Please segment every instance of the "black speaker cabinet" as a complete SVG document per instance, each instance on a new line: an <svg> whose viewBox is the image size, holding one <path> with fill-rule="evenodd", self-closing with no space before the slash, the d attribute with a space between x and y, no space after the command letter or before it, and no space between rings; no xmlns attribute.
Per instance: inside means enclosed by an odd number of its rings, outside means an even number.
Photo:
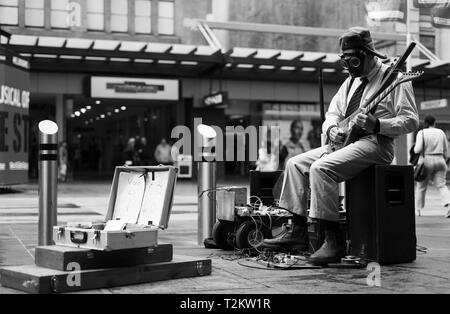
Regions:
<svg viewBox="0 0 450 314"><path fill-rule="evenodd" d="M348 234L350 242L351 254L371 261L375 261L382 265L396 264L413 262L416 258L416 235L414 203L414 189L413 168L409 166L375 166L368 169L353 179L346 183L347 204Z"/></svg>

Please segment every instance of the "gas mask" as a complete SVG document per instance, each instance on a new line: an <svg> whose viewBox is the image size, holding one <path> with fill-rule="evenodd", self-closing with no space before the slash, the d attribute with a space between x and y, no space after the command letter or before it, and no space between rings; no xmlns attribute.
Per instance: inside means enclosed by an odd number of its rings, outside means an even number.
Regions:
<svg viewBox="0 0 450 314"><path fill-rule="evenodd" d="M364 66L366 55L363 51L359 51L352 54L340 55L341 61L340 60L342 67L348 71L349 71L350 75L355 78L356 77L360 77L363 75L364 71Z"/></svg>

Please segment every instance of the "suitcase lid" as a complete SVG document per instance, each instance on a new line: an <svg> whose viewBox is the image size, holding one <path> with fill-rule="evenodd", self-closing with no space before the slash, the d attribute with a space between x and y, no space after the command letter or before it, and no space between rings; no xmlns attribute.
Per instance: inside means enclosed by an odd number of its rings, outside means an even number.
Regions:
<svg viewBox="0 0 450 314"><path fill-rule="evenodd" d="M134 224L150 225L165 229L167 228L173 203L173 197L177 174L177 168L169 166L158 166L154 167L116 167L110 195L106 221L113 220L122 220L127 223Z"/></svg>

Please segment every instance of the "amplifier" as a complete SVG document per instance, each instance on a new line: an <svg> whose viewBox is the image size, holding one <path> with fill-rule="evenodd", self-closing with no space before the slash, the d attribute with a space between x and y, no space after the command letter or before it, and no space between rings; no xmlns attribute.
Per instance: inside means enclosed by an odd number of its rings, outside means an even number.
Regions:
<svg viewBox="0 0 450 314"><path fill-rule="evenodd" d="M413 262L416 258L416 236L414 202L414 189L413 166L373 166L346 183L348 228L351 252L352 255L371 261L377 262L381 265L397 264Z"/></svg>
<svg viewBox="0 0 450 314"><path fill-rule="evenodd" d="M282 184L280 178L284 171L263 172L257 171L250 171L250 196L255 196L259 197L264 205L271 206L279 199L279 195L276 195L281 192L281 188L278 189L277 186ZM280 190L279 192L273 190Z"/></svg>

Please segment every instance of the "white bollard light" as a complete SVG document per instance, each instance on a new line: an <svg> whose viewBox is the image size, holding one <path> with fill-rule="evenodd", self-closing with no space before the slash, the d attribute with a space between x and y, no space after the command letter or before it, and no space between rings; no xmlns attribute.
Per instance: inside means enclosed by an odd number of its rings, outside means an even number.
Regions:
<svg viewBox="0 0 450 314"><path fill-rule="evenodd" d="M39 123L39 208L38 239L39 246L48 245L52 245L53 241L52 237L53 227L57 225L57 156L58 148L57 139L58 127L55 122L48 120L44 120Z"/></svg>
<svg viewBox="0 0 450 314"><path fill-rule="evenodd" d="M198 192L199 197L198 206L198 244L203 246L205 239L212 239L212 231L216 218L216 195L215 191L216 187L216 167L215 150L217 133L212 127L204 125L199 125L197 129L202 138L202 160L199 164L198 179Z"/></svg>

